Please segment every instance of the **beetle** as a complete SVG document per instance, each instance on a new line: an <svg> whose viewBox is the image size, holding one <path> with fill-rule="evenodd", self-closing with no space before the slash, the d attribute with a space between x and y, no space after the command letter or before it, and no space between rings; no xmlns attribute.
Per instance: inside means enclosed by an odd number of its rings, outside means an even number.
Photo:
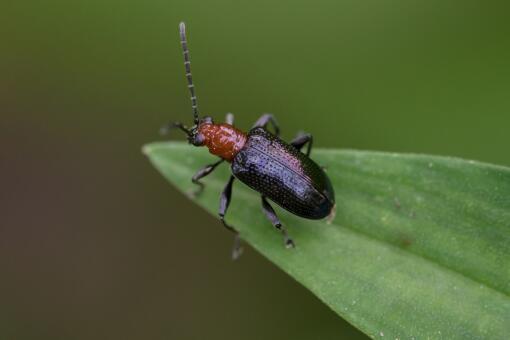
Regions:
<svg viewBox="0 0 510 340"><path fill-rule="evenodd" d="M227 114L225 123L215 123L210 116L199 117L197 99L191 73L190 56L186 35L185 25L182 21L179 25L180 40L183 52L186 78L191 97L194 125L190 128L179 122L170 123L162 127L161 133L166 134L170 129L177 128L186 133L189 144L199 147L206 146L210 153L221 159L200 169L192 176L192 181L198 189L190 194L197 197L203 190L205 185L200 180L211 173L219 165L225 162L230 163L231 175L220 197L219 216L223 225L235 234L232 256L235 260L241 253L239 234L224 219L231 200L232 188L235 178L261 194L262 210L274 227L283 234L284 244L288 249L296 246L277 216L269 201L270 200L286 210L303 218L312 219L333 218L335 209L335 196L333 187L324 170L309 157L312 147L313 139L311 134L301 133L288 144L279 137L280 128L272 114L263 114L246 134L234 126L234 117L231 113ZM274 128L274 134L267 130L269 123ZM306 153L300 151L307 144Z"/></svg>

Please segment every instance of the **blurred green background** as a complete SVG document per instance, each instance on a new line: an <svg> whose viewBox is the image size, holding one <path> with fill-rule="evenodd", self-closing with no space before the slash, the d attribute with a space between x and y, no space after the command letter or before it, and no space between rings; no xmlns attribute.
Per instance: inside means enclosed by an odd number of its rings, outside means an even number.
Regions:
<svg viewBox="0 0 510 340"><path fill-rule="evenodd" d="M247 129L263 111L276 114L283 129L283 137L289 139L301 128L314 134L317 147L353 148L450 155L510 166L507 137L510 120L510 25L507 6L485 1L127 1L100 0L50 1L4 1L0 5L0 134L1 138L0 243L0 339L364 339L361 334L320 303L315 297L250 248L235 264L229 258L232 236L222 228L218 220L204 212L165 182L140 152L141 144L161 139L157 131L166 120L192 121L177 30L179 20L187 22L195 82L201 111L222 120L227 111L235 112L237 126Z"/></svg>

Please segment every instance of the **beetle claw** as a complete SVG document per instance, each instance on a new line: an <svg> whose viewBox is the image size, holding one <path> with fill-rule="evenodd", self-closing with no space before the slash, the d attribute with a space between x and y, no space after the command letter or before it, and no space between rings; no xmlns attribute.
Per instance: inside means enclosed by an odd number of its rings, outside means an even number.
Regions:
<svg viewBox="0 0 510 340"><path fill-rule="evenodd" d="M202 190L190 190L186 192L186 196L191 199L193 200L199 197L202 192Z"/></svg>
<svg viewBox="0 0 510 340"><path fill-rule="evenodd" d="M244 250L244 249L241 245L241 240L238 232L235 236L234 239L234 243L232 249L232 260L237 260L242 254Z"/></svg>
<svg viewBox="0 0 510 340"><path fill-rule="evenodd" d="M236 260L243 254L244 250L243 246L232 250L232 260Z"/></svg>
<svg viewBox="0 0 510 340"><path fill-rule="evenodd" d="M292 239L290 238L286 238L285 241L285 246L287 249L294 248L295 248L295 245Z"/></svg>

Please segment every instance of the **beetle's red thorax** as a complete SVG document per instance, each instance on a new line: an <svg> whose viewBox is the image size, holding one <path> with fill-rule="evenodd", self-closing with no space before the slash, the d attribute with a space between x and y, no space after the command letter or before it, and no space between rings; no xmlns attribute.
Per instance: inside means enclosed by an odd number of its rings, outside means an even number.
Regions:
<svg viewBox="0 0 510 340"><path fill-rule="evenodd" d="M209 152L222 158L230 162L245 144L247 137L245 133L229 124L209 124L207 123L199 125L198 132L204 136L204 145L208 147Z"/></svg>

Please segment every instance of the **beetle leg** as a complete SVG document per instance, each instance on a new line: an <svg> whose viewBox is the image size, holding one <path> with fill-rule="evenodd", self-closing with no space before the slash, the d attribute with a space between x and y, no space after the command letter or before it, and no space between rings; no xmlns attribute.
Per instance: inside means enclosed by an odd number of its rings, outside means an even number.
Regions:
<svg viewBox="0 0 510 340"><path fill-rule="evenodd" d="M234 124L234 115L230 112L226 114L225 121L227 124L232 125Z"/></svg>
<svg viewBox="0 0 510 340"><path fill-rule="evenodd" d="M283 235L286 248L291 248L295 247L295 245L293 241L289 236L285 228L283 227L274 210L267 200L265 196L261 196L262 203L262 207L263 211L274 227L281 231Z"/></svg>
<svg viewBox="0 0 510 340"><path fill-rule="evenodd" d="M256 122L251 129L259 127L266 128L266 126L270 123L271 123L275 131L275 135L279 137L280 131L279 126L276 120L272 114L266 113L261 116Z"/></svg>
<svg viewBox="0 0 510 340"><path fill-rule="evenodd" d="M306 144L308 143L307 148L306 155L308 156L310 155L313 143L313 137L311 134L307 133L299 133L290 143L290 144L299 150Z"/></svg>
<svg viewBox="0 0 510 340"><path fill-rule="evenodd" d="M224 227L235 234L234 242L232 250L232 259L235 260L241 255L243 250L240 244L240 237L238 232L232 227L226 223L224 218L227 210L229 206L231 199L232 187L235 177L231 176L221 195L220 200L220 205L218 214L219 214L221 221Z"/></svg>
<svg viewBox="0 0 510 340"><path fill-rule="evenodd" d="M336 204L334 204L326 220L327 224L331 224L335 218L336 216Z"/></svg>
<svg viewBox="0 0 510 340"><path fill-rule="evenodd" d="M193 198L194 198L201 194L204 188L204 184L198 180L208 175L220 164L225 160L221 159L215 163L207 165L196 172L195 174L192 178L192 182L200 187L195 191L190 192L189 195Z"/></svg>
<svg viewBox="0 0 510 340"><path fill-rule="evenodd" d="M172 129L178 128L179 129L184 132L189 136L190 134L190 130L183 124L179 122L169 122L161 127L160 129L160 133L161 135L165 135Z"/></svg>

